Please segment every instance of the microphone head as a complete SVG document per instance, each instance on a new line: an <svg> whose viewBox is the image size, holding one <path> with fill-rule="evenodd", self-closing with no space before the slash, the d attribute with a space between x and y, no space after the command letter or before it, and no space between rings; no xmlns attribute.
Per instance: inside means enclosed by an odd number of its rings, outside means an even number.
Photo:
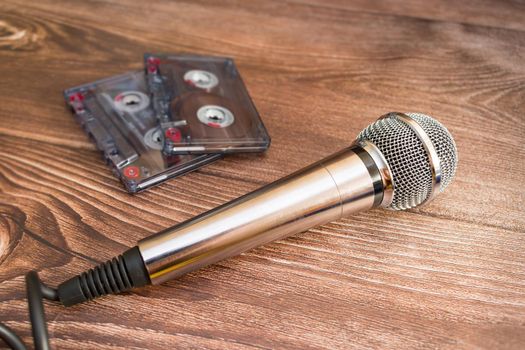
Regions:
<svg viewBox="0 0 525 350"><path fill-rule="evenodd" d="M393 190L392 202L386 207L396 210L403 210L415 207L431 199L438 193L443 191L451 182L455 174L458 158L456 146L451 134L441 123L429 116L418 113L401 113L393 112L382 117L364 129L357 137L357 142L369 141L380 151L390 171Z"/></svg>

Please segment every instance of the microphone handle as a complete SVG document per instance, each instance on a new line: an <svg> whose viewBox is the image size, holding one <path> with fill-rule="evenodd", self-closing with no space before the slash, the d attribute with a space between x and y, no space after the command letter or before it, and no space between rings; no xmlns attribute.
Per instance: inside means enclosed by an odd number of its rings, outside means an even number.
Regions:
<svg viewBox="0 0 525 350"><path fill-rule="evenodd" d="M269 242L336 220L353 213L389 203L392 193L388 166L373 144L360 142L288 176L200 215L139 241L138 245L115 258L65 281L57 289L60 302L67 307L111 293L118 293L149 284L158 284Z"/></svg>
<svg viewBox="0 0 525 350"><path fill-rule="evenodd" d="M339 219L344 216L380 205L383 195L383 184L380 172L372 157L359 145L353 145L281 179L193 218L139 241L138 246L152 284L158 284L219 261L272 241Z"/></svg>

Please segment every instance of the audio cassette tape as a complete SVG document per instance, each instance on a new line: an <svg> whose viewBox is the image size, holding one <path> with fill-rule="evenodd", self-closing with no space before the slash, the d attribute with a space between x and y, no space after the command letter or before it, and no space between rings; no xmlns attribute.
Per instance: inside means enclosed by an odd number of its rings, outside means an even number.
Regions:
<svg viewBox="0 0 525 350"><path fill-rule="evenodd" d="M72 109L78 121L103 153L108 164L113 168L114 172L122 181L129 192L135 193L157 184L169 178L181 175L221 158L221 154L183 155L165 155L162 151L164 143L163 133L159 125L157 116L152 107L144 72L140 71L116 76L66 90L64 93L66 102Z"/></svg>
<svg viewBox="0 0 525 350"><path fill-rule="evenodd" d="M166 154L192 154L213 153L264 152L270 146L270 137L252 101L232 59L219 57L187 55L161 55L145 54L145 67L149 90L153 100L153 105L159 119L165 141L164 150Z"/></svg>

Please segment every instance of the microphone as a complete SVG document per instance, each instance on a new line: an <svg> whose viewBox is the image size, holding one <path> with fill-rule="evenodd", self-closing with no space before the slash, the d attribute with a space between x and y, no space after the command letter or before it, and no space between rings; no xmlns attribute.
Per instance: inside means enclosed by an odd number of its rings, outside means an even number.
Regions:
<svg viewBox="0 0 525 350"><path fill-rule="evenodd" d="M362 131L352 145L330 156L279 180L191 219L139 241L137 245L115 258L66 281L58 287L58 299L67 307L108 294L117 293L150 284L159 284L218 261L231 257L258 246L341 218L357 212L377 207L402 210L418 206L432 199L449 185L455 174L458 158L455 142L446 128L436 120L424 114L392 112L381 117Z"/></svg>

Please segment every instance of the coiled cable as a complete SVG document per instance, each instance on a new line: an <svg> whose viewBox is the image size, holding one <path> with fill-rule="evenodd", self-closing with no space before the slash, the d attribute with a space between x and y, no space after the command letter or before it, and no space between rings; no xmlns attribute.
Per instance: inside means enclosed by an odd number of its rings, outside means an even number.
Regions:
<svg viewBox="0 0 525 350"><path fill-rule="evenodd" d="M36 271L30 271L25 276L29 313L32 330L34 346L36 350L50 350L48 330L45 318L45 313L43 299L55 301L59 300L57 289L49 287L41 281ZM0 337L12 350L26 350L27 348L20 337L9 327L0 322Z"/></svg>
<svg viewBox="0 0 525 350"><path fill-rule="evenodd" d="M35 350L50 350L49 339L45 317L43 299L58 301L66 307L87 301L109 294L116 294L130 290L134 288L144 286L151 283L138 246L129 249L122 254L63 282L55 289L47 286L40 280L36 271L29 271L25 276L29 313ZM9 327L0 322L0 338L13 350L26 350L27 348L18 335Z"/></svg>

